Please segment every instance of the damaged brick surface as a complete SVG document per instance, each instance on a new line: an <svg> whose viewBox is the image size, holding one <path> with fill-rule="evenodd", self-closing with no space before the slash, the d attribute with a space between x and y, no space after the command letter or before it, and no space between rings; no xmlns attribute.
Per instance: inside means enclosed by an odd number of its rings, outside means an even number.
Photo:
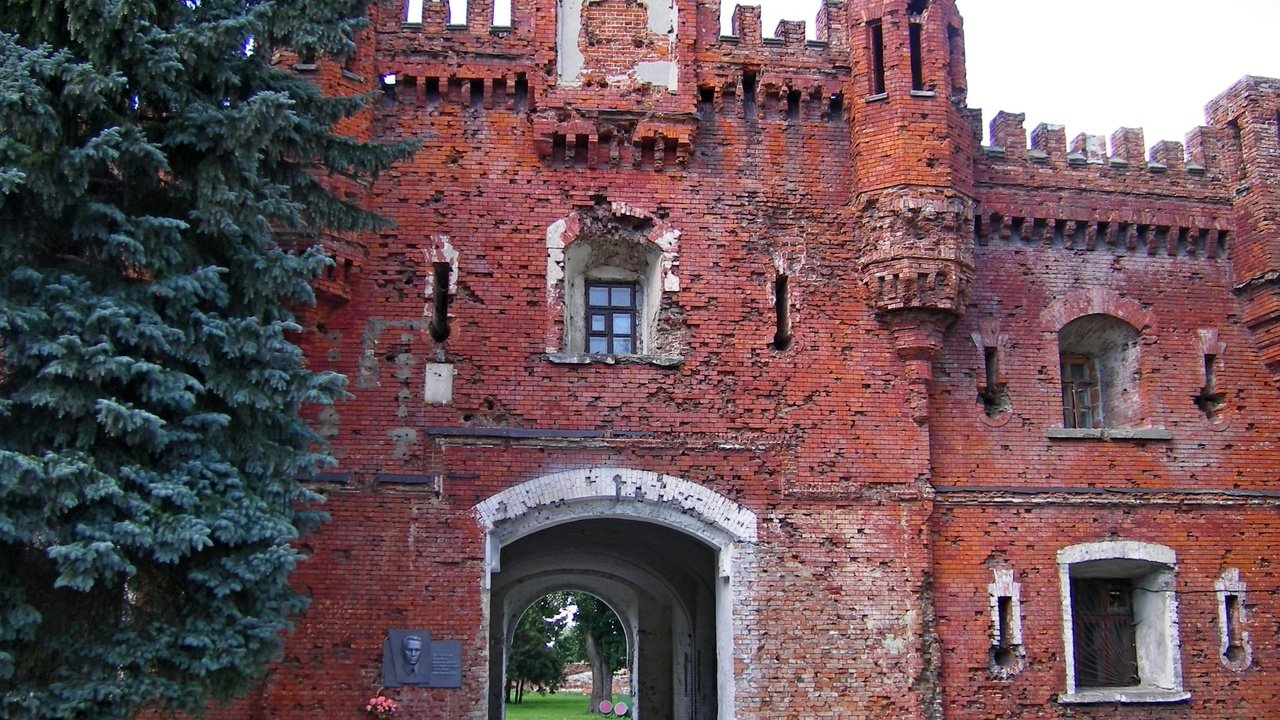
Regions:
<svg viewBox="0 0 1280 720"><path fill-rule="evenodd" d="M636 681L638 717L654 691L677 720L849 717L984 720L991 718L1264 718L1280 706L1279 582L1280 390L1280 81L1247 77L1210 104L1208 125L1152 148L1135 128L1100 137L1045 124L1027 133L1021 113L997 113L983 147L981 113L965 105L963 24L952 0L826 0L812 41L793 21L762 38L758 8L737 8L730 28L719 28L719 4L701 0L515 0L510 27L491 27L492 3L471 0L466 25L446 26L443 3L427 2L413 19L399 0L376 0L353 62L299 67L332 93L383 88L382 98L343 130L372 139L424 138L418 154L356 193L395 222L391 230L333 242L342 274L326 280L301 339L313 367L347 373L354 397L315 417L341 464L315 481L331 521L299 544L309 557L292 579L312 601L260 688L215 718L352 718L381 685L382 641L391 628L428 628L432 638L462 641L462 687L390 690L408 717L500 719L491 672L501 664L501 608L490 595L503 573L523 572L518 542L581 512L671 525L717 547L716 568L690 582L711 594L648 625L637 593L641 635L682 647L670 630L684 618L701 662L653 686ZM1170 704L1063 703L1067 675L1059 550L1110 540L1152 544L1174 552L1183 699ZM1109 315L1107 331L1132 340L1110 426L1063 427L1062 342L1092 351L1103 343L1070 322ZM644 353L594 357L575 344L588 320L572 279L588 272L646 291L635 321L650 324ZM1222 660L1221 577L1249 591L1233 618L1250 637L1249 667ZM449 265L448 338L432 339L434 265ZM615 496L580 484L599 468L621 468L649 479ZM1017 638L1016 650L994 647L1001 598L1015 598ZM709 518L753 518L755 531L727 533ZM777 288L785 286L788 341L779 347ZM484 504L493 498L529 498L500 512ZM645 563L646 535L636 535L634 562ZM575 266L574 245L592 250Z"/></svg>

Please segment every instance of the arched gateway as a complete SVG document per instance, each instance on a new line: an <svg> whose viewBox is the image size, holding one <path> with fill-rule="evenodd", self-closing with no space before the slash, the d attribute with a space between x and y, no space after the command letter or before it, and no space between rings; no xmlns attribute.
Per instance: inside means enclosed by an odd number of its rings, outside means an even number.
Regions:
<svg viewBox="0 0 1280 720"><path fill-rule="evenodd" d="M489 718L502 719L504 666L517 620L536 598L559 589L585 590L601 598L617 612L627 635L631 674L637 719L726 720L733 717L733 610L731 576L743 563L757 537L755 513L702 486L673 476L626 468L589 468L546 475L500 492L475 507L476 517L487 534L487 584L490 614Z"/></svg>

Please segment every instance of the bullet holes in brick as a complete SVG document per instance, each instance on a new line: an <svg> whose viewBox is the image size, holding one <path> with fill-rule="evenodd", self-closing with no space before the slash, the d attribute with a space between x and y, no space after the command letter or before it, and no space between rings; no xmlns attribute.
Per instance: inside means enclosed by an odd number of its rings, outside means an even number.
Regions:
<svg viewBox="0 0 1280 720"><path fill-rule="evenodd" d="M448 314L451 267L448 262L435 262L431 264L433 270L432 311L429 332L433 340L437 343L444 343L448 338L451 331Z"/></svg>
<svg viewBox="0 0 1280 720"><path fill-rule="evenodd" d="M772 342L770 346L777 351L786 351L793 345L793 337L790 316L789 275L781 273L776 276L774 283L774 296L776 327Z"/></svg>

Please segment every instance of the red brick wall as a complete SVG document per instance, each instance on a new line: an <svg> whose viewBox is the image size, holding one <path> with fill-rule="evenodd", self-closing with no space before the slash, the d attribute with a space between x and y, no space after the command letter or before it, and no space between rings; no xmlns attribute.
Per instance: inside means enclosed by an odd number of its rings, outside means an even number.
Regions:
<svg viewBox="0 0 1280 720"><path fill-rule="evenodd" d="M1269 198L1235 193L1243 169L1236 137L1221 124L1195 132L1187 149L1163 143L1149 167L1140 133L1118 132L1108 157L1093 157L1052 127L1026 136L1017 115L998 118L997 151L978 148L973 114L963 107L963 47L953 2L934 1L924 21L925 72L935 95L910 96L904 3L851 0L825 8L818 44L788 25L781 40L761 42L757 11L739 11L737 37L720 38L713 4L680 1L676 51L680 89L556 88L554 3L516 3L512 29L490 32L477 7L470 28L444 28L442 6L429 2L422 27L404 27L400 2L379 2L356 69L368 79L395 72L397 89L347 132L380 139L422 138L422 150L369 188L370 201L395 227L360 239L347 289L308 314L304 344L314 366L347 373L354 398L319 416L341 464L324 490L331 521L300 544L311 556L293 578L313 602L260 691L219 717L355 718L380 685L381 641L388 628L419 627L463 643L463 688L390 690L411 717L481 718L488 661L483 539L472 506L509 486L560 470L608 465L646 469L698 482L757 513L760 538L734 613L738 718L845 717L1264 717L1276 703L1276 476L1280 414L1266 365L1268 305L1232 288L1277 267L1253 246L1275 240L1258 218ZM1177 551L1183 673L1190 704L1137 708L1068 708L1053 701L1064 688L1057 550L1111 537L1163 544ZM663 299L688 334L681 363L560 364L548 359L547 228L574 213L607 212L613 202L679 231L678 288ZM1062 426L1056 337L1062 319L1082 307L1140 319L1143 417L1172 437L1156 440L1058 439L1044 431ZM1025 671L1005 680L987 670L991 568L1011 567L1022 586ZM1213 581L1229 566L1247 583L1255 666L1238 674L1220 664ZM890 309L877 299L866 252L907 273L960 272L953 305L930 298ZM450 339L440 347L427 334L426 281L445 239L458 253ZM1203 384L1202 328L1225 342L1217 384L1228 396L1222 424L1208 424L1192 400ZM873 227L865 221L883 197L917 203L947 196L977 215L971 236L965 211ZM996 336L1011 412L988 419L977 393L986 376L974 334ZM869 102L865 20L885 23L889 97ZM793 348L774 351L773 278L790 274ZM444 360L456 369L452 404L423 403L424 365ZM902 347L903 317L946 332L939 347ZM906 356L926 367L927 397L911 394ZM1275 171L1275 156L1254 150L1242 155L1256 177ZM744 74L755 74L755 104L744 103ZM539 438L493 438L492 430L523 430ZM590 440L549 437L564 430L596 432ZM800 91L799 117L787 117L788 94ZM322 68L322 82L356 82ZM588 159L574 153L579 134L588 140Z"/></svg>

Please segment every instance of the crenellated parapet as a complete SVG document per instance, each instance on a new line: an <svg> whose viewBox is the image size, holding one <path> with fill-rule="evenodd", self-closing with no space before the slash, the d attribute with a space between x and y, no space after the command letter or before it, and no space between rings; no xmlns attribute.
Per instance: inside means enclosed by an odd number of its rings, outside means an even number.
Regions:
<svg viewBox="0 0 1280 720"><path fill-rule="evenodd" d="M1119 128L1108 136L1080 133L1069 139L1066 130L1062 125L1041 124L1032 130L1029 138L1024 126L1025 114L1002 112L996 114L990 124L991 145L983 147L981 156L975 159L977 182L981 185L1016 184L1023 187L1045 186L1078 188L1099 192L1136 192L1224 200L1227 196L1223 189L1230 172L1229 161L1233 144L1229 129L1216 126L1195 128L1188 134L1186 144L1167 140L1156 143L1148 155L1144 131L1140 128Z"/></svg>

